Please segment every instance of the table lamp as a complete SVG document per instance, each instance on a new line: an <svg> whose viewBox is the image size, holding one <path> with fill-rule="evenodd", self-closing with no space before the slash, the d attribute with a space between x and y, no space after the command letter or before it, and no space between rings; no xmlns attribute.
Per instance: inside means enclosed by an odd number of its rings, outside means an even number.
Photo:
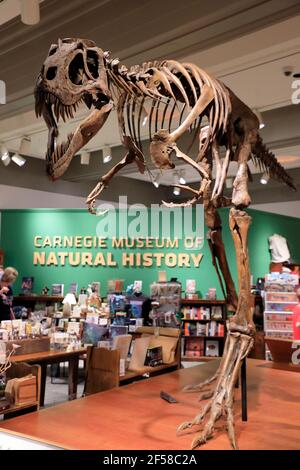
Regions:
<svg viewBox="0 0 300 470"><path fill-rule="evenodd" d="M63 316L65 317L69 317L71 314L72 305L76 305L77 303L75 296L73 293L67 293L65 297L62 302L63 304Z"/></svg>

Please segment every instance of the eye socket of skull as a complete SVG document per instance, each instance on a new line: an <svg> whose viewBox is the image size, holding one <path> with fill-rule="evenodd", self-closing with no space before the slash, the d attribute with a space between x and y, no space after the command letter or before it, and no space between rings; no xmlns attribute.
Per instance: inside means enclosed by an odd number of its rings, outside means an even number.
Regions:
<svg viewBox="0 0 300 470"><path fill-rule="evenodd" d="M48 56L51 56L52 55L57 51L58 47L57 45L52 45L49 51Z"/></svg>
<svg viewBox="0 0 300 470"><path fill-rule="evenodd" d="M94 50L90 49L88 50L87 51L87 66L89 70L89 71L93 78L98 78L99 76L99 61L97 52Z"/></svg>
<svg viewBox="0 0 300 470"><path fill-rule="evenodd" d="M47 80L53 80L56 76L57 71L57 67L56 66L53 66L49 67L46 73L46 76Z"/></svg>
<svg viewBox="0 0 300 470"><path fill-rule="evenodd" d="M73 84L77 85L81 85L83 84L82 79L82 73L84 70L84 65L83 54L79 53L75 55L75 56L72 60L69 65L68 72L69 78Z"/></svg>

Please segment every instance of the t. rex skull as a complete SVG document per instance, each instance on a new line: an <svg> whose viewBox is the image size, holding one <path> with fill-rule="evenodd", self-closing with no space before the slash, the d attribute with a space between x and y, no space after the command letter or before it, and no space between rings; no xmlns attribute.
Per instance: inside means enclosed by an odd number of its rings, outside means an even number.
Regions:
<svg viewBox="0 0 300 470"><path fill-rule="evenodd" d="M112 107L110 94L105 66L105 53L90 40L69 38L65 39L59 39L57 44L51 45L48 55L38 76L35 88L35 106L37 116L43 115L49 131L48 146L46 156L48 174L54 179L60 177L68 167L73 157L98 131L107 117L109 111ZM91 114L81 123L74 132L68 136L67 142L57 145L56 140L58 133L57 123L61 115L64 121L68 118L72 118L74 112L82 100L89 109L93 107Z"/></svg>

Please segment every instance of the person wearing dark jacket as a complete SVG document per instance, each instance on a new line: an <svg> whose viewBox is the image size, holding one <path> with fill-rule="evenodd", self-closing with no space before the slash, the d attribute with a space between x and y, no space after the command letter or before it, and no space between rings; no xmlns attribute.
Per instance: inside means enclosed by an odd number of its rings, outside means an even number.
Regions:
<svg viewBox="0 0 300 470"><path fill-rule="evenodd" d="M13 298L13 292L11 286L16 280L18 276L18 271L12 267L8 267L3 271L0 281L0 321L5 320L10 320L14 319L14 316L12 308Z"/></svg>

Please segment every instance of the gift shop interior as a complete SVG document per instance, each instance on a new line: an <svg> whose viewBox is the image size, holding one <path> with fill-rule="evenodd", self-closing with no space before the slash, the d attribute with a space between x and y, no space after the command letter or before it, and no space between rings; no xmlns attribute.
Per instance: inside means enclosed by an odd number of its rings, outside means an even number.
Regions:
<svg viewBox="0 0 300 470"><path fill-rule="evenodd" d="M300 382L300 132L300 2L295 0L260 2L256 0L199 2L195 0L138 1L54 0L3 0L0 7L0 448L125 449L190 449L204 444L207 449L300 449L298 426L300 415L298 393ZM215 422L221 415L229 423L220 420L222 431L214 434ZM211 429L199 425L207 419L213 424Z"/></svg>

